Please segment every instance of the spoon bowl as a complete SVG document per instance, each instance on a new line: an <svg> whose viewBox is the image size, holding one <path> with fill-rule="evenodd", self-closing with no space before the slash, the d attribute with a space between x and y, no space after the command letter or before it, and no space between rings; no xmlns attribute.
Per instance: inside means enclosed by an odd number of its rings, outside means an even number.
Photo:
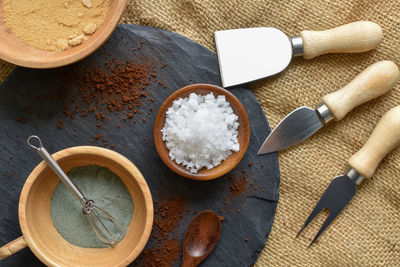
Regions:
<svg viewBox="0 0 400 267"><path fill-rule="evenodd" d="M201 262L212 252L216 245L219 240L221 231L221 220L215 212L207 210L198 214L190 223L186 230L183 243L183 248L182 267L190 267L197 266Z"/></svg>

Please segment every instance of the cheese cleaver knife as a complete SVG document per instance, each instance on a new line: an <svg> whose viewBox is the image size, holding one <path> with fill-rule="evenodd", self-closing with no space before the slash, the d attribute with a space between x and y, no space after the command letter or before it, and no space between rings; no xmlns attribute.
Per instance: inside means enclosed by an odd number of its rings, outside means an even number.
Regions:
<svg viewBox="0 0 400 267"><path fill-rule="evenodd" d="M367 141L363 147L348 160L349 168L345 174L337 177L331 182L314 209L300 230L296 237L300 234L315 217L325 208L329 208L329 214L319 231L309 246L311 246L328 226L351 200L356 193L356 187L361 184L364 178L371 178L382 159L392 150L400 144L400 105L388 111L380 120Z"/></svg>
<svg viewBox="0 0 400 267"><path fill-rule="evenodd" d="M350 110L359 105L375 98L387 92L398 81L400 74L398 67L392 61L380 61L370 66L362 72L348 84L339 90L322 97L323 103L315 110L308 107L300 107L288 114L275 128L266 139L258 152L258 155L281 150L300 143L313 134L325 124L334 119L337 121L341 120Z"/></svg>
<svg viewBox="0 0 400 267"><path fill-rule="evenodd" d="M257 80L266 77L274 75L284 70L290 62L293 56L302 56L306 59L310 59L323 54L332 53L355 53L368 51L376 47L382 39L382 31L379 25L375 23L367 21L360 21L341 26L333 29L322 31L302 31L300 35L290 38L284 33L276 28L266 27L225 30L215 32L215 41L223 87L228 87Z"/></svg>

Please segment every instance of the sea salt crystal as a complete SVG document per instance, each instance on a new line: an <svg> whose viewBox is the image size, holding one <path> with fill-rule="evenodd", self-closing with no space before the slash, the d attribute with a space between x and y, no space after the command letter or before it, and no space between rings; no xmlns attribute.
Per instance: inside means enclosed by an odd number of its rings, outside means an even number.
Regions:
<svg viewBox="0 0 400 267"><path fill-rule="evenodd" d="M162 137L169 151L169 155L171 159L184 166L192 173L196 173L204 167L209 170L216 166L220 165L222 161L226 159L235 151L239 151L238 132L238 117L233 111L229 103L223 95L215 96L211 93L207 95L200 95L193 93L186 98L180 98L174 101L172 106L167 110L165 124L162 130Z"/></svg>

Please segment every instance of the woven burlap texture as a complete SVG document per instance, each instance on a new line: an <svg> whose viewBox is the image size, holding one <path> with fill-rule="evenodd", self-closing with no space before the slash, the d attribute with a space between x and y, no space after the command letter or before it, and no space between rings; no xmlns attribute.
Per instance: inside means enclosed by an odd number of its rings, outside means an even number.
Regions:
<svg viewBox="0 0 400 267"><path fill-rule="evenodd" d="M257 266L400 266L400 149L396 149L383 160L373 178L363 183L356 196L324 233L311 249L306 249L328 213L318 217L299 238L295 239L296 234L332 179L343 172L347 165L347 159L361 147L378 121L386 111L400 103L400 84L386 94L352 111L342 121L331 123L301 145L279 153L281 176L280 197L274 224L267 243L257 262ZM121 22L154 26L176 32L191 38L215 52L213 33L217 30L244 27L271 26L279 28L290 36L299 34L301 30L322 30L358 20L372 20L383 28L384 40L375 50L360 54L324 55L311 60L296 58L283 73L251 85L273 128L288 113L297 107L305 105L315 108L323 95L341 88L366 67L380 60L391 60L400 66L399 41L400 10L397 1L364 1L360 0L332 1L240 1L226 0L222 1L182 0L139 0L130 1ZM4 78L11 68L9 64L1 62L0 76Z"/></svg>

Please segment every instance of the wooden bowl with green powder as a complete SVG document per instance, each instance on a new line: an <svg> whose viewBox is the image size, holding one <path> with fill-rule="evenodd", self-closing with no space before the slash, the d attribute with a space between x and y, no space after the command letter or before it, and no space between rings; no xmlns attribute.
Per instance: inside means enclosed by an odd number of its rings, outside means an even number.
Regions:
<svg viewBox="0 0 400 267"><path fill-rule="evenodd" d="M70 148L57 152L53 156L60 166L81 189L86 194L122 223L126 230L125 237L114 247L103 246L97 239L96 235L90 227L89 223L81 211L80 205L65 188L56 175L45 162L41 162L30 174L22 190L19 203L19 220L23 236L4 246L4 251L0 251L0 258L7 257L28 246L37 257L45 264L49 266L126 266L130 263L141 253L147 242L151 232L153 221L153 206L151 194L145 179L135 165L119 153L103 148L88 146Z"/></svg>
<svg viewBox="0 0 400 267"><path fill-rule="evenodd" d="M80 60L94 52L106 41L115 29L124 11L127 0L40 0L36 1L24 0L1 0L0 5L0 58L11 63L21 66L33 68L52 68L67 65Z"/></svg>

